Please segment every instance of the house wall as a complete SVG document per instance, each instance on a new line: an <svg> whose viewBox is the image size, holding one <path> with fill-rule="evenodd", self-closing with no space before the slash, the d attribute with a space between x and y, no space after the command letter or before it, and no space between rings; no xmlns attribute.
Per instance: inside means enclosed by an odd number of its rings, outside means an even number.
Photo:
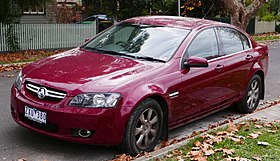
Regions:
<svg viewBox="0 0 280 161"><path fill-rule="evenodd" d="M44 24L49 23L48 19L47 19L46 15L22 15L20 21L21 24Z"/></svg>

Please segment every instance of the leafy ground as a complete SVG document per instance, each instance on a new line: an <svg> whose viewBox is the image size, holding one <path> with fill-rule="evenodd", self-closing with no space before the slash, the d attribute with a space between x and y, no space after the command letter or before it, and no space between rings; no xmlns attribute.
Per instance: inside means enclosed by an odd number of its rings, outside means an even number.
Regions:
<svg viewBox="0 0 280 161"><path fill-rule="evenodd" d="M235 125L231 122L247 115L246 113L235 118L232 114L224 116L227 120L221 122L217 122L213 124L209 124L208 129L203 130L199 131L195 131L190 135L185 136L178 140L176 139L170 139L167 141L163 141L153 150L156 151L173 144L184 141L188 139L192 139L188 143L188 144L178 149L174 150L163 158L158 158L154 161L184 161L182 160L209 161L223 160L228 161L249 161L244 157L250 158L255 158L256 161L261 161L264 155L266 159L262 161L270 160L266 158L277 156L275 157L280 158L280 130L280 121L276 121L272 123L261 122L258 120L253 120L246 122L242 122ZM150 157L150 153L144 152L146 153L139 154L135 157L125 154L116 155L113 161L129 161L143 156L147 158ZM254 112L257 112L269 108L278 104L280 104L280 99L275 99L277 100L271 101L260 102L260 107ZM257 153L263 156L251 154L252 150L257 149L257 151L262 150L261 148L272 141L277 140L278 138L278 149L273 150L276 145L271 146L262 153ZM213 130L227 124L228 124L228 128L221 128L217 130ZM253 144L257 141L261 141L260 145ZM273 139L270 134L273 134L275 138ZM201 136L201 134L208 132L206 134ZM270 153L276 154L271 156ZM255 140L257 139L264 139L262 140ZM257 148L259 146L258 150Z"/></svg>
<svg viewBox="0 0 280 161"><path fill-rule="evenodd" d="M19 70L25 66L27 62L32 62L43 58L48 56L62 52L62 50L59 50L51 52L43 51L45 50L34 51L26 50L28 51L21 52L4 54L0 54L0 73L6 71ZM10 65L5 65L4 67L4 64L12 64ZM13 64L15 63L20 63L18 64Z"/></svg>
<svg viewBox="0 0 280 161"><path fill-rule="evenodd" d="M255 41L259 41L274 40L280 40L280 34L278 33L268 33L264 34L260 34L254 35L252 36Z"/></svg>
<svg viewBox="0 0 280 161"><path fill-rule="evenodd" d="M199 137L190 140L188 144L178 149L173 150L170 154L166 155L163 159L157 159L155 160L169 161L173 161L177 160L182 161L184 160L209 161L223 160L228 161L247 161L251 160L262 161L274 161L280 159L280 121L268 122L264 122L257 120L252 120L245 122L241 122L237 124L233 124L230 120L227 127L223 128L213 131L211 131Z"/></svg>

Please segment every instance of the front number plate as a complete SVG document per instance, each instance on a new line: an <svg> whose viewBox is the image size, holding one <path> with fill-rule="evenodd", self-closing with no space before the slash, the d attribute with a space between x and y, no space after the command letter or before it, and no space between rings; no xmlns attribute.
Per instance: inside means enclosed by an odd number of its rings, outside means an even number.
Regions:
<svg viewBox="0 0 280 161"><path fill-rule="evenodd" d="M47 120L47 113L45 112L43 112L34 108L32 108L25 106L25 111L24 116L29 119L36 122L43 124L46 124Z"/></svg>

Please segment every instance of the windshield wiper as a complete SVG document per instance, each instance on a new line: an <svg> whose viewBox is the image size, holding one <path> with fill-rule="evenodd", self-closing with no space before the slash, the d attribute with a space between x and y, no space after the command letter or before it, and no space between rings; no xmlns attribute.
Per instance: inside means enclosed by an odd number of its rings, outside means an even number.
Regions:
<svg viewBox="0 0 280 161"><path fill-rule="evenodd" d="M138 59L142 59L150 61L155 61L159 62L166 63L166 61L159 59L151 57L145 56L134 56Z"/></svg>
<svg viewBox="0 0 280 161"><path fill-rule="evenodd" d="M151 57L146 56L142 56L132 55L120 52L118 52L110 50L106 50L98 48L89 47L85 47L85 49L91 50L93 51L97 51L99 52L113 55L124 56L136 59L142 59L150 61L155 61L159 62L166 63L166 61L159 59Z"/></svg>
<svg viewBox="0 0 280 161"><path fill-rule="evenodd" d="M124 53L117 52L112 50L106 50L98 48L88 47L84 48L86 49L94 51L97 51L103 53L112 55L125 56L132 58L136 58L136 56L131 55Z"/></svg>

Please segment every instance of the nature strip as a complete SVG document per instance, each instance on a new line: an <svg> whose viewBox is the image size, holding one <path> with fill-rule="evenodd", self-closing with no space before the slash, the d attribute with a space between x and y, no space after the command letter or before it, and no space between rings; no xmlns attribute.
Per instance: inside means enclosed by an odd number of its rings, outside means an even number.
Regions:
<svg viewBox="0 0 280 161"><path fill-rule="evenodd" d="M188 135L180 139L171 139L166 141L162 141L159 147L158 145L152 152L156 151L170 145L186 140L197 136L208 131L216 128L220 126L228 124L230 126L231 126L233 121L248 115L249 114L243 114L237 117L232 117L234 116L230 114L230 115L223 116L224 118L228 118L227 120L208 125L208 129L205 130L195 131L190 135ZM111 161L128 161L136 159L141 157L144 156L147 158L151 156L150 155L148 152L144 152L144 153L138 155L134 157L131 156L126 154L122 154L116 155L114 159ZM280 100L278 98L278 100L271 101L273 102L267 101L259 104L262 105L264 106L255 110L253 113L269 108L278 104L280 104ZM278 97L280 98L280 96Z"/></svg>

